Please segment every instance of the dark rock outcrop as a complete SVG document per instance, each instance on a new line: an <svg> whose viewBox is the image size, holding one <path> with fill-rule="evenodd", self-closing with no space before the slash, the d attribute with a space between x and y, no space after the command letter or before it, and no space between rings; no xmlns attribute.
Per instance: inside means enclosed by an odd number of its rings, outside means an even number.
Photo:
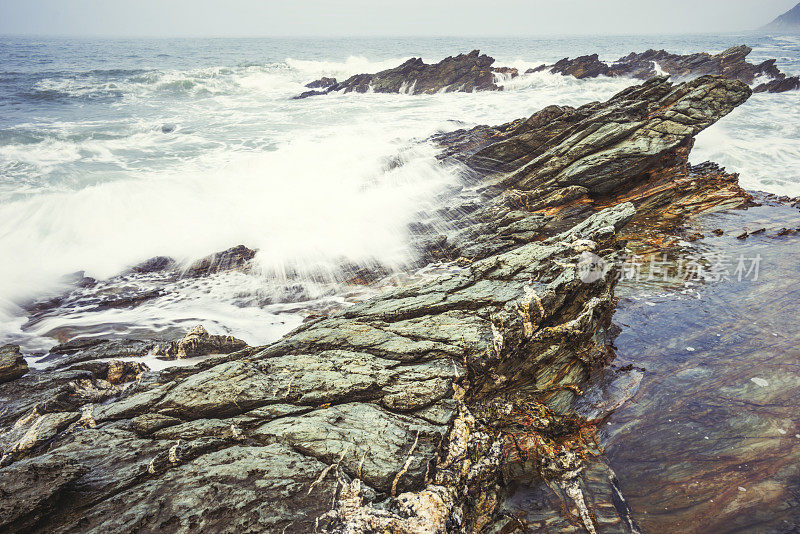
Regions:
<svg viewBox="0 0 800 534"><path fill-rule="evenodd" d="M17 379L28 372L28 366L24 358L20 352L19 346L13 345L5 345L0 348L0 383L6 382Z"/></svg>
<svg viewBox="0 0 800 534"><path fill-rule="evenodd" d="M609 101L576 108L551 108L498 128L483 127L439 137L445 156L463 161L475 171L474 182L442 209L455 227L442 246L465 261L441 275L420 280L307 323L273 344L158 373L145 373L121 389L90 370L64 370L27 376L0 386L0 397L12 400L0 419L1 440L9 444L0 471L0 529L10 532L127 532L134 530L281 532L513 532L521 523L500 511L506 485L516 482L547 481L552 502L542 515L588 531L633 532L636 526L612 474L598 459L595 421L607 413L593 405L592 422L579 414L578 403L593 374L613 359L615 263L623 245L618 236L632 220L650 215L655 221L673 210L682 216L717 207L742 205L745 195L733 183L715 184L718 168L691 168L684 162L694 136L748 98L750 90L741 82L710 76L676 86L660 78L622 92ZM32 446L15 446L31 430ZM31 472L46 484L31 483Z"/></svg>
<svg viewBox="0 0 800 534"><path fill-rule="evenodd" d="M346 93L353 92L364 93L371 91L382 93L430 94L442 91L449 92L469 92L501 89L494 80L493 58L480 54L478 50L474 50L468 54L448 57L435 64L425 64L421 58L412 58L396 68L390 69L374 74L359 74L337 83L330 83L333 79L325 78L306 84L310 88L322 88L324 91L311 91L305 92L294 98L301 98L340 91ZM497 71L514 76L513 69L502 68Z"/></svg>
<svg viewBox="0 0 800 534"><path fill-rule="evenodd" d="M662 73L666 73L676 78L693 78L706 75L720 75L752 85L758 77L772 78L772 82L759 85L759 91L782 92L792 87L792 82L781 83L788 77L775 66L776 60L772 59L758 64L749 63L746 59L753 49L745 45L739 45L715 55L700 53L682 55L670 53L664 50L649 50L643 53L632 53L612 63L607 63L600 60L597 54L563 59L551 66L545 65L527 72L536 72L547 70L553 73L582 79L603 76L613 77L618 76L646 80ZM795 77L787 79L796 81Z"/></svg>
<svg viewBox="0 0 800 534"><path fill-rule="evenodd" d="M312 89L324 89L332 86L336 84L337 82L336 78L324 77L309 83L305 87Z"/></svg>
<svg viewBox="0 0 800 534"><path fill-rule="evenodd" d="M187 267L181 275L185 277L200 277L226 271L240 270L245 268L256 255L256 251L248 248L243 245L239 245L224 251L208 256L197 261Z"/></svg>
<svg viewBox="0 0 800 534"><path fill-rule="evenodd" d="M563 59L558 62L550 69L552 73L568 76L573 76L578 79L589 78L594 78L603 75L608 76L611 69L606 63L600 61L598 54L593 54L576 58L572 60L568 58ZM535 68L532 72L538 72Z"/></svg>
<svg viewBox="0 0 800 534"><path fill-rule="evenodd" d="M781 79L777 79L764 83L760 84L753 89L755 93L769 92L772 93L780 93L800 89L800 77L796 76L788 77Z"/></svg>

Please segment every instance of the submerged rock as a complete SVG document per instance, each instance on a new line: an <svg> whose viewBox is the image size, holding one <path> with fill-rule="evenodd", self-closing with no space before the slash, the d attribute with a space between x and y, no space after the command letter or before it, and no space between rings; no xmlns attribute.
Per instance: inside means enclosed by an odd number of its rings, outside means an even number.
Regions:
<svg viewBox="0 0 800 534"><path fill-rule="evenodd" d="M76 338L65 343L57 345L50 349L49 353L37 361L38 365L47 365L52 368L64 368L79 363L107 359L130 358L142 357L148 354L156 344L154 341L144 341L128 339L114 340L99 338Z"/></svg>
<svg viewBox="0 0 800 534"><path fill-rule="evenodd" d="M235 271L246 272L251 268L256 253L242 244L229 249L212 254L186 265L166 256L157 256L133 266L116 276L99 281L83 277L81 272L69 276L70 287L62 294L34 301L22 306L30 315L24 330L46 322L50 317L76 313L85 314L112 309L130 309L142 306L153 305L162 298L171 296L178 285L190 279L199 279ZM75 321L76 325L62 325L51 330L42 330L41 334L61 341L78 339L58 348L50 354L66 354L71 343L102 343L110 340L84 336L96 336L98 332L106 332L102 325L84 324L80 321Z"/></svg>
<svg viewBox="0 0 800 534"><path fill-rule="evenodd" d="M497 70L491 67L495 60L477 50L468 53L449 57L435 64L425 64L421 58L411 58L400 66L373 74L359 74L337 83L333 78L323 78L305 85L310 88L321 88L325 91L311 91L305 92L294 98L301 98L340 91L346 93L352 92L365 93L369 91L380 93L430 94L442 91L449 92L470 92L502 89L494 82L494 71L514 76L515 69L502 68Z"/></svg>

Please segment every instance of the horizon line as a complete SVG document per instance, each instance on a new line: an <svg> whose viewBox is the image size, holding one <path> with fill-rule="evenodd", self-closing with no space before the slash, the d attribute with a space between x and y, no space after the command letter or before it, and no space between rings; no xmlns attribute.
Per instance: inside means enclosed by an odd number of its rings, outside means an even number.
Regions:
<svg viewBox="0 0 800 534"><path fill-rule="evenodd" d="M373 35L337 34L309 34L275 35L247 34L243 35L225 34L156 35L152 34L99 34L0 33L0 38L53 38L118 39L346 39L374 39L378 38L395 39L428 39L432 38L449 39L494 38L536 38L569 37L594 37L671 36L694 35L729 35L759 33L781 33L761 28L741 30L730 30L711 32L661 32L649 33L643 32L621 33L553 33L521 34L468 34L458 35L436 34L377 34Z"/></svg>

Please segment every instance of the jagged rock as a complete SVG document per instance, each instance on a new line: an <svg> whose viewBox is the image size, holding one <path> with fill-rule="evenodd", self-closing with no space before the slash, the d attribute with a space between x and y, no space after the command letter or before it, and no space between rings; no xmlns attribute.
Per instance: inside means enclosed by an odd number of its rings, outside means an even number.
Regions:
<svg viewBox="0 0 800 534"><path fill-rule="evenodd" d="M440 247L445 258L480 258L508 249L533 238L562 231L594 211L624 201L632 201L640 210L645 224L653 226L654 221L663 220L674 224L684 217L710 210L739 207L750 201L750 196L737 185L737 175L729 175L717 167L689 167L688 158L695 135L745 101L752 93L744 83L719 77L704 77L675 86L662 77L625 90L604 103L592 103L578 108L550 106L529 117L496 127L480 127L435 137L434 141L445 147L444 157L457 159L467 164L482 180L477 196L484 208L464 214L460 209L451 214L459 229L447 235L447 245Z"/></svg>
<svg viewBox="0 0 800 534"><path fill-rule="evenodd" d="M760 93L764 92L777 93L785 92L800 89L800 77L796 76L781 79L777 79L764 83L760 84L754 88L754 93Z"/></svg>
<svg viewBox="0 0 800 534"><path fill-rule="evenodd" d="M331 86L336 84L337 82L336 78L323 77L315 81L309 83L305 85L308 88L312 89L327 88Z"/></svg>
<svg viewBox="0 0 800 534"><path fill-rule="evenodd" d="M145 261L131 268L131 271L135 273L147 273L160 272L175 268L176 264L175 260L171 258L162 256L158 256Z"/></svg>
<svg viewBox="0 0 800 534"><path fill-rule="evenodd" d="M13 345L5 345L0 348L0 383L7 382L18 378L24 375L28 372L28 365L24 358L20 352L19 346Z"/></svg>
<svg viewBox="0 0 800 534"><path fill-rule="evenodd" d="M551 69L552 73L568 76L573 76L578 79L589 78L594 78L601 75L609 75L610 67L606 64L600 61L598 54L593 54L576 58L572 60L566 58L556 63Z"/></svg>
<svg viewBox="0 0 800 534"><path fill-rule="evenodd" d="M597 455L593 424L577 413L577 404L592 376L612 358L615 267L594 270L596 265L613 266L622 251L618 235L637 214L629 196L656 219L673 209L688 213L713 207L711 198L742 203L734 185L725 185L730 196L710 196L720 184L665 187L693 172L693 182L715 181L719 168L691 168L684 162L693 136L745 100L751 92L743 83L715 77L675 86L661 78L623 92L608 101L577 108L548 108L526 120L446 135L446 156L460 159L475 169L475 182L444 207L456 229L442 246L472 256L439 276L422 278L305 324L274 344L208 360L190 367L147 374L138 382L116 387L87 369L45 372L0 385L0 397L10 400L0 418L0 431L6 437L45 414L72 414L47 418L49 431L30 448L8 456L0 478L11 489L28 483L31 491L4 494L0 528L9 532L129 532L134 529L189 531L357 532L508 531L518 525L500 514L506 484L547 482L555 496L553 507L574 515L561 523L570 528L633 530L630 510L620 506L611 473L587 462ZM207 346L207 332L198 330L183 353ZM29 484L31 471L52 485ZM177 355L182 341L168 346Z"/></svg>
<svg viewBox="0 0 800 534"><path fill-rule="evenodd" d="M329 495L324 501L286 498L251 479L231 478L220 487L240 488L214 500L221 509L230 510L242 505L236 500L261 488L262 513L242 518L241 526L253 528L271 525L303 532L303 521L293 525L287 516L324 515L337 486L333 473L347 481L359 475L368 485L364 495L374 491L388 495L420 488L453 419L466 376L472 376L474 395L490 395L500 386L494 372L507 375L505 383L533 380L542 393L541 401L562 409L574 394L553 386L587 377L589 369L605 359L606 345L587 345L580 361L573 360L573 344L601 338L612 307L609 289L613 276L598 284L582 284L575 266L559 266L576 256L571 244L577 238L597 240L600 249L613 245L614 230L634 214L631 205L625 205L600 214L568 234L546 243L533 243L495 258L490 258L432 284L420 283L350 308L329 319L313 322L247 360L232 360L168 383L160 393L149 389L126 397L133 407L123 418L155 413L192 422L191 429L179 430L167 420L170 433L144 441L108 420L109 411L93 411L97 427L55 439L51 450L76 456L93 473L108 473L114 484L81 483L87 494L75 502L97 503L80 513L82 529L104 530L108 510L117 510L115 529L125 529L142 517L139 510L124 512L122 503L137 502L136 495L154 491L172 495L162 507L164 522L170 518L190 527L176 503L195 495L188 473L215 466L214 455L226 455L226 463L248 465L262 447L272 447L273 461L295 466L291 472L274 467L273 475L293 484L295 495ZM274 419L259 410L282 402L304 406L306 410ZM98 440L106 443L114 462L84 450ZM544 361L572 361L569 373L556 376ZM72 515L53 515L50 526L72 521ZM432 424L433 408L452 414ZM238 449L242 438L259 445ZM199 522L196 529L212 524L210 519ZM554 352L554 339L564 339ZM155 473L140 480L141 471ZM175 449L178 438L187 446ZM118 487L130 487L120 495Z"/></svg>
<svg viewBox="0 0 800 534"><path fill-rule="evenodd" d="M519 73L517 68L507 67L496 67L498 68L493 68L493 72L503 75L507 76L512 79L518 77Z"/></svg>
<svg viewBox="0 0 800 534"><path fill-rule="evenodd" d="M395 93L428 94L444 91L472 92L501 89L494 83L494 71L491 66L495 60L487 55L481 55L477 49L467 54L448 57L436 64L425 64L421 58L411 58L400 66L373 74L359 74L337 83L328 83L333 79L325 78L309 83L307 87L322 88L326 91L311 91L305 92L294 98L300 98L339 91L346 93L353 92L364 93L371 91L378 93ZM511 68L499 71L511 73Z"/></svg>
<svg viewBox="0 0 800 534"><path fill-rule="evenodd" d="M612 63L607 63L600 60L597 54L582 56L573 59L565 58L551 66L544 65L536 69L529 69L528 73L548 70L553 73L580 78L594 78L600 76L620 76L646 80L663 72L677 78L693 78L706 75L720 75L751 84L760 76L772 77L773 81L759 85L757 91L780 92L797 88L792 86L792 82L780 83L787 77L775 66L776 60L772 59L759 64L753 64L746 61L747 57L753 50L745 45L739 45L715 55L700 53L682 55L670 53L664 50L649 50L643 53L632 53Z"/></svg>
<svg viewBox="0 0 800 534"><path fill-rule="evenodd" d="M158 358L168 360L182 359L215 354L227 354L241 350L248 347L247 343L231 336L210 335L202 326L198 325L188 333L183 339L166 344L157 345L152 353Z"/></svg>
<svg viewBox="0 0 800 534"><path fill-rule="evenodd" d="M248 264L256 255L256 251L249 249L243 245L238 245L227 250L208 256L197 261L184 270L183 277L199 277L226 271L239 270L245 268Z"/></svg>

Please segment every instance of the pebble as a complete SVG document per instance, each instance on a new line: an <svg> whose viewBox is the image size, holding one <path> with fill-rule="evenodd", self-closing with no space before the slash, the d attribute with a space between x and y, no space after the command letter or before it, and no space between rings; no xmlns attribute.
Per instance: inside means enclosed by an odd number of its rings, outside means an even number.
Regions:
<svg viewBox="0 0 800 534"><path fill-rule="evenodd" d="M751 378L752 382L761 387L766 387L770 384L769 383L768 381L762 378L756 377Z"/></svg>

